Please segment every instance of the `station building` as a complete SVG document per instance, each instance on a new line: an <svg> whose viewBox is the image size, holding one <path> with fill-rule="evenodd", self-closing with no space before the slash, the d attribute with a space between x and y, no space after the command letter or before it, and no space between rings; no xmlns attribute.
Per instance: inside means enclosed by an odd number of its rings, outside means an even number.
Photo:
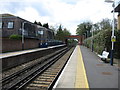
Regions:
<svg viewBox="0 0 120 90"><path fill-rule="evenodd" d="M51 41L49 40L54 40L54 31L50 29L40 26L31 22L21 18L20 17L9 14L0 14L0 34L1 32L0 38L2 42L2 47L3 51L2 49L3 52L15 50L21 50L22 45L22 41L21 40L23 39L19 40L11 40L10 37L12 35L22 35L20 36L24 35L25 45L25 49L34 48L40 47L39 46L40 44L46 42Z"/></svg>
<svg viewBox="0 0 120 90"><path fill-rule="evenodd" d="M24 28L24 33L23 33L25 37L32 38L36 38L40 39L42 35L43 36L45 37L43 38L49 39L53 39L54 37L53 38L54 33L53 30L48 29L44 27L42 27L26 20L16 16L9 14L1 14L0 17L0 29L2 29L2 37L9 37L9 36L14 34L21 35L22 35L22 31ZM23 24L24 22L24 26Z"/></svg>

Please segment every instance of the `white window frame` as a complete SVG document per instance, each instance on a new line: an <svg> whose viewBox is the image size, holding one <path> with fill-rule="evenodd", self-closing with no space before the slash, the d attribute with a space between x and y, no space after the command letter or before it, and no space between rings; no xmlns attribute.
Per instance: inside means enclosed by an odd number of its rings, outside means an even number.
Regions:
<svg viewBox="0 0 120 90"><path fill-rule="evenodd" d="M14 23L15 22L11 21L9 22L8 23L8 27L9 29L14 28Z"/></svg>

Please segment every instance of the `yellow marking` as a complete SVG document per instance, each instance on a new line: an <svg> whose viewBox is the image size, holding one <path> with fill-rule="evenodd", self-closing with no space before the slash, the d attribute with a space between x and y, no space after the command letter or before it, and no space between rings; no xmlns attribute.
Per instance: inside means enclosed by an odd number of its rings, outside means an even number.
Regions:
<svg viewBox="0 0 120 90"><path fill-rule="evenodd" d="M78 49L77 56L78 56L77 59L77 70L76 77L75 88L87 88L87 90L89 90L89 87L87 78L85 69L83 60L81 52L79 46L77 46L77 51Z"/></svg>

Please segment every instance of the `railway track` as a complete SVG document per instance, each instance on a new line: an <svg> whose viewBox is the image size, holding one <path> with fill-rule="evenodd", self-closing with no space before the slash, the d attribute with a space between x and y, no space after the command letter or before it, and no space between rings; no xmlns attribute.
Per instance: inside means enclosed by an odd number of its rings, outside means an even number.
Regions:
<svg viewBox="0 0 120 90"><path fill-rule="evenodd" d="M58 50L54 50L54 52L52 51L53 52L49 54L36 59L28 62L20 65L12 68L8 70L2 72L2 77L4 80L3 81L10 76L15 76L14 75L14 74L20 72L21 70L21 72L25 71L25 68L32 66L33 66L38 63L41 62L45 61L44 60L49 58L53 56L57 53L58 53L60 49L56 49ZM61 49L62 49L62 48L61 47ZM10 78L11 78L12 77L10 77Z"/></svg>
<svg viewBox="0 0 120 90"><path fill-rule="evenodd" d="M68 52L61 58L56 62L49 68L46 70L40 75L36 78L30 83L26 86L25 87L24 89L33 90L33 89L38 90L52 90L53 86L55 83L60 74L64 67L67 62L67 61L73 50L72 48L69 52Z"/></svg>
<svg viewBox="0 0 120 90"><path fill-rule="evenodd" d="M53 55L53 56L51 56L48 59L42 60L42 61L34 65L31 66L24 69L16 73L15 73L9 76L9 77L7 77L2 80L3 86L2 88L3 90L13 90L13 89L16 89L17 90L17 89L20 89L23 88L23 87L27 89L30 89L31 88L32 89L33 87L35 88L38 88L38 86L40 86L40 84L39 85L37 84L36 85L38 85L37 87L31 86L31 85L35 85L34 83L37 83L38 81L35 80L35 81L31 81L36 78L36 77L39 78L40 80L39 82L41 82L41 88L45 88L45 87L42 86L46 86L46 83L48 83L49 81L50 83L53 83L54 80L52 80L52 82L50 82L50 80L47 80L48 82L45 83L45 81L41 81L42 80L45 79L45 75L48 78L52 79L53 76L55 78L57 73L58 74L58 72L61 71L57 69L58 67L62 67L62 66L56 66L57 68L56 69L55 68L53 69L51 67L53 67L53 66L55 67L53 64L57 61L59 58L62 57L62 55L64 55L68 51L68 48L64 48L65 49L59 50L60 51ZM54 71L55 70L56 72L53 73L51 72L51 73L47 71L52 71L53 70ZM50 88L51 87L49 83L49 87L46 88ZM47 74L50 75L50 77L47 76ZM40 77L44 77L41 80ZM32 82L31 84L28 84L29 82ZM39 75L41 74L41 76L37 77ZM48 70L45 69L49 68ZM27 87L26 84L28 84ZM53 65L53 66L50 65ZM64 62L62 61L62 62ZM57 71L59 71L57 72ZM43 85L43 84L45 84ZM53 57L54 56L54 57ZM59 64L58 64L59 65ZM51 66L51 67L50 66ZM50 68L49 68L50 67ZM59 68L60 69L60 68ZM46 70L46 71L45 71ZM57 71L56 71L57 70ZM45 72L44 71L45 71ZM42 73L42 74L41 73ZM49 73L49 74L48 73ZM37 79L38 80L38 79ZM48 85L48 84L47 85Z"/></svg>

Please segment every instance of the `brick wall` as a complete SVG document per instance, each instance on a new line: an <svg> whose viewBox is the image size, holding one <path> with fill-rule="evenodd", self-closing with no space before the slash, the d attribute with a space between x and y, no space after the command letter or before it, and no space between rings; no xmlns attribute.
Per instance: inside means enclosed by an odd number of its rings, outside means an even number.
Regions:
<svg viewBox="0 0 120 90"><path fill-rule="evenodd" d="M21 50L22 50L22 41L20 40L16 40L5 38L3 38L2 41L2 52L14 51ZM27 49L38 48L39 46L40 41L36 39L25 39L24 44L24 48Z"/></svg>

